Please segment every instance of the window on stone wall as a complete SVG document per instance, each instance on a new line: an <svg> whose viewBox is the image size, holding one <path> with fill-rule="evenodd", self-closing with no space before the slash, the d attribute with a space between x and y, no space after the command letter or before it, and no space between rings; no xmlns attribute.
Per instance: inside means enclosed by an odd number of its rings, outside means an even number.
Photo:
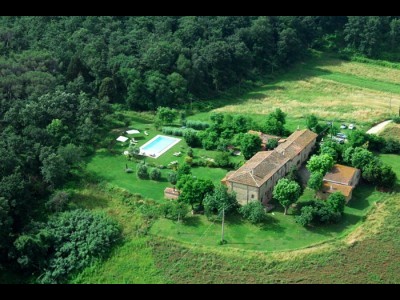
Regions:
<svg viewBox="0 0 400 300"><path fill-rule="evenodd" d="M254 198L254 194L253 195L252 193L251 198Z"/></svg>

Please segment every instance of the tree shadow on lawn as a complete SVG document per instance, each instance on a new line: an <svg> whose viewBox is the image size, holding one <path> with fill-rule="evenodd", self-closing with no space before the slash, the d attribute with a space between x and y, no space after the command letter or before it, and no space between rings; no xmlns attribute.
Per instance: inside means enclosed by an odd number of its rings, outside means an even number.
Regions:
<svg viewBox="0 0 400 300"><path fill-rule="evenodd" d="M109 206L109 200L103 197L99 197L91 194L86 194L78 193L76 194L75 194L72 200L72 202L73 206L77 205L76 206L88 209L101 208L105 208Z"/></svg>
<svg viewBox="0 0 400 300"><path fill-rule="evenodd" d="M352 199L348 202L347 206L358 210L363 210L367 208L370 204L367 199L375 192L375 186L364 184L366 183L360 183L355 189L353 192Z"/></svg>
<svg viewBox="0 0 400 300"><path fill-rule="evenodd" d="M260 226L260 230L267 231L272 231L278 233L283 233L287 230L286 229L285 227L280 225L280 220L277 219L272 216L268 215L266 219L263 223L258 226Z"/></svg>
<svg viewBox="0 0 400 300"><path fill-rule="evenodd" d="M336 224L330 224L326 225L322 224L320 225L316 225L312 227L306 227L307 230L314 233L320 234L331 237L337 234L341 233L348 228L353 226L360 221L363 217L357 215L346 213L344 213L340 222Z"/></svg>
<svg viewBox="0 0 400 300"><path fill-rule="evenodd" d="M241 215L237 213L233 213L233 214L227 216L225 220L226 222L227 223L231 225L241 225L245 222L244 221Z"/></svg>
<svg viewBox="0 0 400 300"><path fill-rule="evenodd" d="M197 227L202 224L201 223L200 216L198 215L191 215L187 217L182 221L183 225L188 226Z"/></svg>

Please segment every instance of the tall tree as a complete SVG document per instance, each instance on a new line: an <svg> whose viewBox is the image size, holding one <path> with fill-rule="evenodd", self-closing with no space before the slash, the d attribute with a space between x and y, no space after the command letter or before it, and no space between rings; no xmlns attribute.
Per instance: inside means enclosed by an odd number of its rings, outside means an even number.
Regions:
<svg viewBox="0 0 400 300"><path fill-rule="evenodd" d="M281 178L275 186L273 190L273 197L281 204L284 209L284 214L286 215L290 204L294 203L297 201L301 194L301 189L298 183L294 181L291 181L285 178Z"/></svg>
<svg viewBox="0 0 400 300"><path fill-rule="evenodd" d="M243 134L241 138L240 139L240 148L245 159L249 159L261 149L261 140L258 136L251 134Z"/></svg>
<svg viewBox="0 0 400 300"><path fill-rule="evenodd" d="M309 160L307 163L307 169L312 173L318 172L322 174L326 174L332 168L334 164L334 160L333 159L330 155L326 154L321 154L319 155L313 155Z"/></svg>

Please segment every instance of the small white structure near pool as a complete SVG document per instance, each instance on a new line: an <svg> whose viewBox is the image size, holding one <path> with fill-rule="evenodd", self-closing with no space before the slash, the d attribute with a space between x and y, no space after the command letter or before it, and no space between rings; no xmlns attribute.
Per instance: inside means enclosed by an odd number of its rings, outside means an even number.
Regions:
<svg viewBox="0 0 400 300"><path fill-rule="evenodd" d="M157 158L179 142L182 140L177 138L161 135L157 135L142 146L140 148L140 154L146 156L154 158Z"/></svg>
<svg viewBox="0 0 400 300"><path fill-rule="evenodd" d="M126 131L127 134L137 134L141 132L138 130L133 129L131 130Z"/></svg>
<svg viewBox="0 0 400 300"><path fill-rule="evenodd" d="M121 142L125 142L129 139L128 138L123 136L119 136L116 140Z"/></svg>

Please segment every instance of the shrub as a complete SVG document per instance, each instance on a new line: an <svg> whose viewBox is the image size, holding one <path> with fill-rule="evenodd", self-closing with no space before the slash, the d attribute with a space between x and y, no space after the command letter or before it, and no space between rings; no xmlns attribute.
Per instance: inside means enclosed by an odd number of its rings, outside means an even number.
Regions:
<svg viewBox="0 0 400 300"><path fill-rule="evenodd" d="M160 205L158 205L155 201L151 200L144 200L137 206L138 210L142 216L144 218L149 220L152 219L156 219L160 216L162 212L161 211Z"/></svg>
<svg viewBox="0 0 400 300"><path fill-rule="evenodd" d="M184 158L186 164L191 165L192 165L193 161L193 158L189 156L186 156L185 159Z"/></svg>
<svg viewBox="0 0 400 300"><path fill-rule="evenodd" d="M168 172L167 178L169 182L173 185L177 185L176 184L178 180L178 176L176 172L170 172L169 174Z"/></svg>
<svg viewBox="0 0 400 300"><path fill-rule="evenodd" d="M169 201L166 203L162 204L160 208L161 212L165 218L173 220L183 220L187 215L189 211L189 209L187 205L183 203L178 202L175 200L171 200L173 201Z"/></svg>
<svg viewBox="0 0 400 300"><path fill-rule="evenodd" d="M368 140L368 149L374 151L381 151L385 148L386 144L386 142L384 138L380 136L373 134L367 134Z"/></svg>
<svg viewBox="0 0 400 300"><path fill-rule="evenodd" d="M314 219L315 210L313 206L303 206L301 209L301 214L297 216L295 216L295 222L296 222L305 227L306 226L310 225Z"/></svg>
<svg viewBox="0 0 400 300"><path fill-rule="evenodd" d="M33 271L38 271L42 274L38 277L37 281L41 283L60 283L66 281L70 274L81 270L95 262L99 258L105 257L110 251L120 237L120 230L117 223L104 214L94 214L87 210L80 209L61 213L54 216L45 224L41 224L32 231L24 234L18 237L14 244L19 264L24 268Z"/></svg>
<svg viewBox="0 0 400 300"><path fill-rule="evenodd" d="M194 156L193 149L190 147L188 150L187 154L188 156L193 158Z"/></svg>
<svg viewBox="0 0 400 300"><path fill-rule="evenodd" d="M217 145L217 150L220 151L226 151L230 143L228 139L220 138Z"/></svg>
<svg viewBox="0 0 400 300"><path fill-rule="evenodd" d="M64 210L67 206L70 200L70 196L67 192L63 191L56 191L45 204L46 208L53 212L60 212Z"/></svg>
<svg viewBox="0 0 400 300"><path fill-rule="evenodd" d="M189 130L185 130L184 134L183 135L184 138L189 147L194 147L192 148L200 147L201 145L201 141L196 131L187 129Z"/></svg>
<svg viewBox="0 0 400 300"><path fill-rule="evenodd" d="M276 148L278 145L278 141L279 140L275 139L271 138L273 139L269 139L267 143L267 145L266 145L268 150L272 150Z"/></svg>
<svg viewBox="0 0 400 300"><path fill-rule="evenodd" d="M186 127L195 129L200 130L204 130L208 128L210 126L209 123L200 121L192 120L186 120Z"/></svg>
<svg viewBox="0 0 400 300"><path fill-rule="evenodd" d="M224 168L230 167L229 153L225 152L218 152L215 158L215 162L219 167Z"/></svg>
<svg viewBox="0 0 400 300"><path fill-rule="evenodd" d="M400 154L400 142L391 138L390 138L386 140L386 144L382 151L383 153Z"/></svg>
<svg viewBox="0 0 400 300"><path fill-rule="evenodd" d="M236 197L236 193L232 193L228 191L227 187L221 184L214 189L213 193L206 195L203 201L204 206L207 217L210 218L214 214L219 214L220 218L223 208L226 215L236 211L239 206Z"/></svg>
<svg viewBox="0 0 400 300"><path fill-rule="evenodd" d="M155 168L154 168L152 169L151 170L149 176L151 180L157 181L161 179L161 171L159 169Z"/></svg>
<svg viewBox="0 0 400 300"><path fill-rule="evenodd" d="M206 159L205 162L207 167L212 168L218 167L218 166L214 160L210 159Z"/></svg>
<svg viewBox="0 0 400 300"><path fill-rule="evenodd" d="M169 135L178 136L183 136L185 131L184 129L175 127L162 127L162 133Z"/></svg>
<svg viewBox="0 0 400 300"><path fill-rule="evenodd" d="M326 203L327 203L327 205L331 207L333 211L337 212L342 213L344 212L344 208L346 203L345 197L342 193L338 192L335 192L329 196Z"/></svg>
<svg viewBox="0 0 400 300"><path fill-rule="evenodd" d="M184 175L188 175L191 174L191 166L185 163L181 165L180 165L177 172L178 180Z"/></svg>
<svg viewBox="0 0 400 300"><path fill-rule="evenodd" d="M249 221L254 224L260 223L264 221L266 217L265 211L263 205L258 201L253 201L243 206L239 209L239 211L243 217Z"/></svg>
<svg viewBox="0 0 400 300"><path fill-rule="evenodd" d="M301 211L300 215L295 217L295 221L303 226L307 226L311 224L325 224L336 223L340 221L341 217L341 213L335 209L340 209L340 201L336 202L332 201L330 204L329 203L318 200L316 201L310 201L308 205L303 206L300 210ZM334 203L339 205L333 206Z"/></svg>
<svg viewBox="0 0 400 300"><path fill-rule="evenodd" d="M394 123L399 124L400 124L400 116L395 116L397 117L393 117L392 119Z"/></svg>
<svg viewBox="0 0 400 300"><path fill-rule="evenodd" d="M141 163L137 165L137 174L138 178L142 179L146 179L150 177L149 176L148 169L146 165L142 163Z"/></svg>

